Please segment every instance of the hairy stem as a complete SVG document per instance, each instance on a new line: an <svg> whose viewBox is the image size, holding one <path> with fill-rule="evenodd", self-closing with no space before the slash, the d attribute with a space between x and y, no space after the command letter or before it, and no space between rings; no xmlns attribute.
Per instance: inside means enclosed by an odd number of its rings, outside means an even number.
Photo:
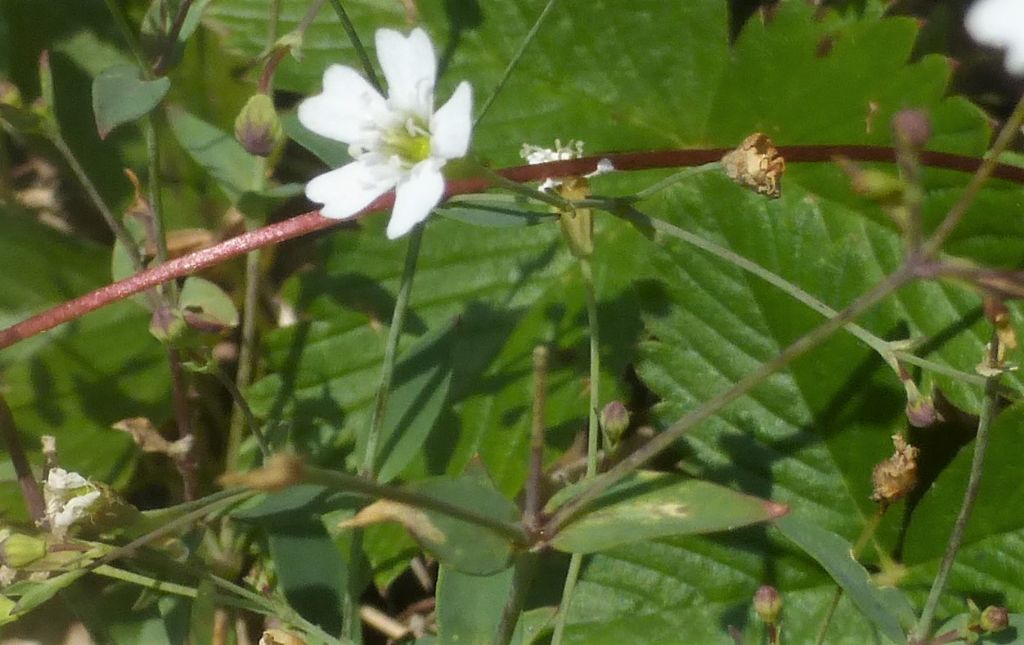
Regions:
<svg viewBox="0 0 1024 645"><path fill-rule="evenodd" d="M838 314L798 339L779 354L742 378L730 388L711 398L684 416L607 472L597 478L577 496L561 507L545 526L546 534L552 535L582 508L610 487L642 466L666 449L693 427L712 416L725 406L745 394L797 358L818 346L848 322L872 307L893 292L913 279L912 267L904 265Z"/></svg>
<svg viewBox="0 0 1024 645"><path fill-rule="evenodd" d="M53 328L106 305L125 299L169 280L189 275L247 252L339 225L340 220L325 218L313 211L272 224L149 269L139 274L111 284L59 305L0 331L0 349ZM622 153L508 168L497 172L503 177L516 182L540 181L548 177L578 176L592 171L601 159L608 158L618 170L637 170L699 165L714 161L728 150L717 148ZM892 148L877 146L785 146L778 149L791 162L827 162L836 154L858 161L893 161L894 155ZM920 155L923 165L973 172L983 163L978 159L954 154L925 151ZM446 196L481 192L495 183L488 176L448 182ZM1024 169L1004 164L997 164L991 176L1024 184ZM375 200L363 210L362 215L392 207L394 200L393 191Z"/></svg>
<svg viewBox="0 0 1024 645"><path fill-rule="evenodd" d="M991 426L999 407L999 382L1002 374L997 374L986 379L983 407L979 416L978 426L969 476L962 504L952 530L941 562L921 615L911 637L911 642L924 642L928 637L936 609L966 532L966 528L978 496ZM994 333L989 348L989 364L996 365L999 353L999 339Z"/></svg>

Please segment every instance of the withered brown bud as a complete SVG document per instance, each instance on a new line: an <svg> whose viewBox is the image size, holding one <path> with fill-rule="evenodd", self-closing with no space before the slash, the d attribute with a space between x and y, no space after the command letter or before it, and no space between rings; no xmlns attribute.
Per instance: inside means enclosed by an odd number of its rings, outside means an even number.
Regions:
<svg viewBox="0 0 1024 645"><path fill-rule="evenodd" d="M775 587L768 585L764 585L759 588L754 596L754 607L755 611L761 620L770 625L777 623L780 615L783 603L781 596Z"/></svg>
<svg viewBox="0 0 1024 645"><path fill-rule="evenodd" d="M277 491L302 482L305 475L305 467L303 462L297 455L286 453L276 453L268 460L263 467L247 472L226 473L220 477L219 482L224 487L240 486L265 491Z"/></svg>
<svg viewBox="0 0 1024 645"><path fill-rule="evenodd" d="M876 465L872 473L873 491L871 499L876 502L884 504L890 504L900 499L913 490L917 483L917 475L918 471L916 461L919 452L917 448L907 443L903 437L897 434L892 437L895 449L894 454L888 459Z"/></svg>
<svg viewBox="0 0 1024 645"><path fill-rule="evenodd" d="M894 115L891 124L897 143L916 149L922 149L931 137L931 125L927 114L924 110L912 109L904 109Z"/></svg>
<svg viewBox="0 0 1024 645"><path fill-rule="evenodd" d="M768 136L762 133L755 133L748 136L737 148L723 156L721 163L728 177L737 183L772 198L781 197L781 182L785 167L785 161Z"/></svg>

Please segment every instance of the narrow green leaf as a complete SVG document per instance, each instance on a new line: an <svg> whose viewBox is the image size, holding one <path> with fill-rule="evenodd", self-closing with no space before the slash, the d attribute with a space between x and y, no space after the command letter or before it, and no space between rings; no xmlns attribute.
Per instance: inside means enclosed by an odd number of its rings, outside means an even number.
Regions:
<svg viewBox="0 0 1024 645"><path fill-rule="evenodd" d="M304 617L330 633L340 633L342 626L341 601L346 589L347 569L340 553L321 522L316 519L304 519L296 517L295 521L285 525L274 525L269 532L269 546L278 580L290 605Z"/></svg>
<svg viewBox="0 0 1024 645"><path fill-rule="evenodd" d="M380 453L383 457L378 474L379 480L385 483L393 479L416 457L434 426L447 399L453 376L452 352L457 341L454 322L440 328L420 339L396 368L394 379L395 385L388 401L380 444Z"/></svg>
<svg viewBox="0 0 1024 645"><path fill-rule="evenodd" d="M296 112L291 112L280 117L282 128L288 137L320 159L330 168L337 168L349 163L352 159L348 152L348 145L344 143L317 134L305 128L299 121Z"/></svg>
<svg viewBox="0 0 1024 645"><path fill-rule="evenodd" d="M900 619L913 621L913 612L906 600L895 590L883 590L873 584L867 571L851 556L851 545L839 536L812 523L791 515L776 521L775 526L788 538L819 563L845 592L857 607L887 638L896 643L904 643L907 639Z"/></svg>
<svg viewBox="0 0 1024 645"><path fill-rule="evenodd" d="M327 491L325 487L316 485L300 484L281 491L270 493L256 500L253 504L244 506L233 512L232 517L238 520L256 522L269 521L277 517L304 511L309 509L321 499Z"/></svg>
<svg viewBox="0 0 1024 645"><path fill-rule="evenodd" d="M204 579L199 582L196 598L192 601L189 629L190 642L195 644L204 643L214 643L213 630L215 615L215 587L209 579Z"/></svg>
<svg viewBox="0 0 1024 645"><path fill-rule="evenodd" d="M29 587L19 599L10 614L22 615L39 606L70 585L87 573L87 569L79 569L66 572Z"/></svg>
<svg viewBox="0 0 1024 645"><path fill-rule="evenodd" d="M500 619L503 607L512 586L514 571L513 566L489 576L469 575L443 565L439 569L436 594L437 604L438 639L442 643L457 643L461 645L489 645L493 642Z"/></svg>
<svg viewBox="0 0 1024 645"><path fill-rule="evenodd" d="M196 162L208 172L231 201L236 202L244 193L252 188L254 182L256 158L246 152L232 135L219 129L179 108L168 110L169 121L173 132L178 140Z"/></svg>
<svg viewBox="0 0 1024 645"><path fill-rule="evenodd" d="M562 551L578 553L590 553L609 549L624 544L674 535L699 534L730 530L755 523L773 520L788 512L785 506L739 493L715 484L664 473L642 471L618 484L582 510L575 520L566 525L552 541L553 546ZM547 510L554 510L582 485L563 492L551 500Z"/></svg>
<svg viewBox="0 0 1024 645"><path fill-rule="evenodd" d="M120 125L133 121L145 115L155 108L166 95L171 85L170 79L165 77L153 80L144 80L141 76L140 71L135 65L116 65L105 70L94 78L92 89L92 105L100 138L105 139L112 130Z"/></svg>

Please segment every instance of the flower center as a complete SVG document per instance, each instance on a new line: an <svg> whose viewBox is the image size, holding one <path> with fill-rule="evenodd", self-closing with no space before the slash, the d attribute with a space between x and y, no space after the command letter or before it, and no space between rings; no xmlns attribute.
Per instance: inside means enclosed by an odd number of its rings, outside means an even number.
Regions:
<svg viewBox="0 0 1024 645"><path fill-rule="evenodd" d="M417 120L410 118L403 126L387 131L382 138L385 149L389 152L396 155L405 162L414 165L430 157L431 149L431 139L430 134L426 127Z"/></svg>

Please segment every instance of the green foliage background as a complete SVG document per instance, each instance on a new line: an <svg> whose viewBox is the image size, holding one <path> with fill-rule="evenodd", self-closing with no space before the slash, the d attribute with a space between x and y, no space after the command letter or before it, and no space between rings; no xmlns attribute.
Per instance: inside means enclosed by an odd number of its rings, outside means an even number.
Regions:
<svg viewBox="0 0 1024 645"><path fill-rule="evenodd" d="M939 54L915 55L920 26L912 17L884 17L882 2L821 12L800 0L783 1L766 19L756 13L731 40L729 6L716 0L563 1L544 25L474 134L473 151L495 167L518 164L518 144L582 138L590 153L661 148L733 146L754 130L768 133L777 144L890 144L889 119L902 108L924 108L933 122L930 149L981 157L991 134L985 114L965 98L950 95L951 62ZM561 457L586 422L587 335L585 301L579 274L553 223L498 229L435 216L427 228L401 351L383 457L388 477L411 483L433 475L460 475L477 455L500 492L515 497L526 477L533 346L552 347L546 459ZM642 420L659 428L726 388L820 322L818 313L737 268L669 238L650 240L610 216L600 216L594 261L602 332L602 397L624 399ZM840 334L691 432L658 465L791 506L793 517L854 540L872 513L870 469L891 452L890 436L906 428L903 386L881 359L850 336ZM281 300L297 314L296 324L263 330L259 380L245 393L275 443L295 448L327 468L355 470L359 433L366 428L406 245L385 240L381 215L290 248L275 259ZM588 558L569 615L569 643L725 642L729 625L759 634L750 599L760 584L775 584L786 598L784 632L788 643L811 642L835 591L835 581L809 556L770 525L701 537L670 537L613 548ZM67 467L136 492L153 476L134 473L141 460L127 439L106 427L127 416L170 419L169 384L161 346L148 335L145 311L125 302L0 353L4 391L26 439L54 433ZM711 174L677 184L640 207L647 213L704 236L771 270L838 310L876 283L903 259L900 233L881 210L851 193L846 177L832 164L790 164L781 199L769 202ZM217 149L197 143L231 128L234 115L254 86L251 61L264 50L268 13L263 0L211 1L175 72L159 139L165 152L165 209L171 229L216 225L228 202L241 202L251 172L245 154L228 139ZM9 0L0 11L0 71L33 97L35 57L44 46L53 50L58 116L73 147L107 198L124 206L131 193L119 170L145 164L138 132L130 125L101 143L87 109L90 80L110 64L130 62L100 3L86 2L72 15L64 4ZM945 618L961 612L966 599L1024 607L1024 506L1017 480L1022 408L1012 404L999 415L978 507L941 609ZM0 206L0 322L10 323L109 281L109 251L88 214L71 214L82 236L57 235L4 200ZM970 458L970 427L956 418L910 435L924 450L919 491L887 514L865 562L887 553L907 568L900 587L917 608L925 597L962 495ZM441 56L440 98L463 78L472 81L477 106L489 95L544 4L540 0L418 3L417 9ZM925 339L925 357L973 374L988 335L978 294L964 287L923 282L903 289L859 321L879 337ZM945 249L995 267L1018 268L1024 259L1024 202L1020 186L991 182ZM359 65L335 15L325 6L304 39L301 60L286 58L274 79L282 107L319 90L322 71L331 62ZM473 584L505 589L510 574L467 581L444 569L437 599L443 634L488 634L495 605L480 603L480 624L444 623L447 607L475 596ZM381 588L399 577L416 543L395 528L368 532L365 548ZM318 519L299 538L265 529L286 596L293 577L323 573L297 568L309 540L320 549L331 540ZM963 174L926 168L924 218L932 227L958 197L967 179ZM402 3L390 0L344 2L366 42L378 26L408 27ZM871 643L883 637L844 595L828 642ZM540 611L557 602L565 562L548 553L526 607ZM967 415L979 413L981 389L927 372L919 377ZM320 163L293 143L277 166L275 181L286 186L320 172ZM666 173L615 173L594 180L595 195L630 195ZM10 519L23 518L10 466L3 465L4 509ZM295 28L309 3L282 0L279 34ZM202 419L213 447L226 416L221 402ZM298 213L305 204L275 200L274 217ZM233 265L220 278L231 289L239 279ZM61 188L70 204L82 203L69 185Z"/></svg>

